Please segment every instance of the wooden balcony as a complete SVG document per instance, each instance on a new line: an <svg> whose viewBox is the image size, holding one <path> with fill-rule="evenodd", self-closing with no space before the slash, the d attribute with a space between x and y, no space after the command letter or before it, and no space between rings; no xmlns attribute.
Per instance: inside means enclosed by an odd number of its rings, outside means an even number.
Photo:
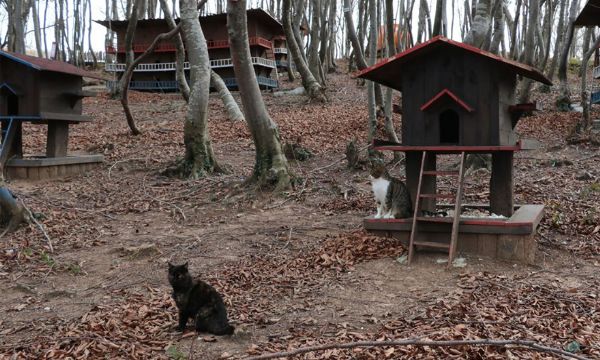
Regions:
<svg viewBox="0 0 600 360"><path fill-rule="evenodd" d="M131 90L154 91L179 91L178 81L151 81L131 81L129 87ZM278 88L278 80L261 76L257 76L257 84L266 88ZM233 89L237 89L237 78L222 78L228 88ZM113 90L118 86L118 81L113 80L107 81L106 85L108 89Z"/></svg>
<svg viewBox="0 0 600 360"><path fill-rule="evenodd" d="M176 64L174 61L169 63L148 63L138 64L134 70L134 72L151 72L176 71ZM261 66L269 68L276 68L276 61L259 57L252 57L251 60L253 65L257 66ZM233 67L232 59L228 58L224 59L220 59L210 60L210 65L212 69L221 68ZM126 64L120 63L105 63L105 70L108 72L124 72L126 68ZM190 68L189 62L184 62L184 70L189 70Z"/></svg>
<svg viewBox="0 0 600 360"><path fill-rule="evenodd" d="M259 46L270 49L273 47L272 42L261 37L250 37L249 42L250 46ZM207 40L208 49L229 48L229 40ZM155 52L175 52L176 48L175 44L168 42L160 42L154 51ZM106 45L106 51L108 54L125 53L125 46ZM141 53L150 47L150 43L141 44L137 42L132 45L134 53Z"/></svg>
<svg viewBox="0 0 600 360"><path fill-rule="evenodd" d="M277 54L286 54L288 53L288 49L286 48L274 48L274 53Z"/></svg>

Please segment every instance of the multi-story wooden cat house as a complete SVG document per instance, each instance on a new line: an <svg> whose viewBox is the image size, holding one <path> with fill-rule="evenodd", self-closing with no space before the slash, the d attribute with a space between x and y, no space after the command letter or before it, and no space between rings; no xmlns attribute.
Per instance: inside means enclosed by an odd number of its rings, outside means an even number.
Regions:
<svg viewBox="0 0 600 360"><path fill-rule="evenodd" d="M600 0L588 0L588 1L576 19L574 25L579 26L593 27L595 26L600 27ZM600 79L600 47L595 49L593 76L596 79ZM600 83L597 83L594 87L590 97L591 104L600 104Z"/></svg>
<svg viewBox="0 0 600 360"><path fill-rule="evenodd" d="M516 104L515 93L518 77L526 77L547 84L552 83L533 67L512 61L468 45L439 36L388 59L360 72L358 76L381 84L402 92L402 144L375 141L375 149L406 152L406 180L415 208L414 217L410 219L365 219L364 226L369 230L388 233L409 242L410 257L415 246L439 248L449 250L451 260L457 250L502 258L533 261L535 246L533 235L542 215L543 205L514 205L513 154L522 148L514 129L523 111L535 110L535 104ZM462 202L465 156L474 153L491 154L490 204L485 207L488 212L505 217L463 218L460 214L466 209ZM459 171L440 171L435 164L440 154L456 154L460 161ZM454 192L442 194L437 192L437 177L457 177ZM454 216L424 216L436 212L441 199L453 200Z"/></svg>
<svg viewBox="0 0 600 360"><path fill-rule="evenodd" d="M82 172L103 161L103 155L76 154L67 154L69 127L74 124L90 121L89 117L82 115L82 98L93 95L82 91L82 77L103 79L97 75L60 61L56 61L8 52L0 51L0 120L2 127L0 158L0 171L10 179L45 179ZM22 125L25 122L47 126L46 154L27 157L23 157L22 134Z"/></svg>
<svg viewBox="0 0 600 360"><path fill-rule="evenodd" d="M278 88L277 60L281 64L287 64L287 49L285 45L285 38L282 24L263 9L247 9L248 34L253 64L259 86L264 89ZM178 91L175 73L176 67L176 48L173 41L163 41L133 72L130 88L136 90L159 91ZM227 86L231 89L238 89L230 53L228 36L226 24L228 19L225 13L199 17L203 32L207 42L211 68L221 76ZM116 62L106 63L105 70L114 74L115 79L106 83L109 88L116 86L118 82L118 74L125 72L125 36L129 20L122 21L96 21L117 33L117 44L107 44L106 53L116 55ZM138 21L134 38L133 50L136 56L144 52L158 35L170 31L166 19L143 19ZM189 63L185 62L186 75L189 69Z"/></svg>

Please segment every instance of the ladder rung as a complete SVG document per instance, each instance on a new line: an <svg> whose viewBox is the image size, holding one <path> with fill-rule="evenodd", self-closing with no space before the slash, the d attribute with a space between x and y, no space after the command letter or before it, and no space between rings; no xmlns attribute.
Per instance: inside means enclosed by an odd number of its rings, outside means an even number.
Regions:
<svg viewBox="0 0 600 360"><path fill-rule="evenodd" d="M449 217L417 217L418 222L419 221L428 222L443 223L447 223L452 224L453 222L453 218Z"/></svg>
<svg viewBox="0 0 600 360"><path fill-rule="evenodd" d="M424 246L438 248L448 249L450 248L450 244L446 243L433 242L423 241L416 241L412 244L418 246Z"/></svg>
<svg viewBox="0 0 600 360"><path fill-rule="evenodd" d="M426 175L446 176L458 176L460 172L456 171L423 171L423 174Z"/></svg>
<svg viewBox="0 0 600 360"><path fill-rule="evenodd" d="M438 193L434 194L420 194L420 197L423 198L440 198L451 199L455 198L455 195L453 194L445 194Z"/></svg>

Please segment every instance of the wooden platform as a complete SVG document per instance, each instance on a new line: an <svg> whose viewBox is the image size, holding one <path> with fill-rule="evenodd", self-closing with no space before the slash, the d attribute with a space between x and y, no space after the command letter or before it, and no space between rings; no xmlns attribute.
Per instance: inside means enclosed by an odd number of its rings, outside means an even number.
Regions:
<svg viewBox="0 0 600 360"><path fill-rule="evenodd" d="M8 179L13 180L44 180L79 174L90 170L102 163L104 159L104 155L73 155L71 156L46 158L42 156L29 158L13 158L7 161L6 168L6 174Z"/></svg>
<svg viewBox="0 0 600 360"><path fill-rule="evenodd" d="M514 260L526 263L534 263L536 247L534 235L543 214L544 205L518 205L513 215L509 218L481 218L461 217L459 226L458 251L465 253L507 260ZM412 223L412 218L398 219L376 219L372 217L364 218L364 228L370 232L399 239L404 244L408 244ZM452 224L452 218L446 217L423 218L429 222L420 224L420 232L424 237L421 241L444 244L449 242L449 228Z"/></svg>

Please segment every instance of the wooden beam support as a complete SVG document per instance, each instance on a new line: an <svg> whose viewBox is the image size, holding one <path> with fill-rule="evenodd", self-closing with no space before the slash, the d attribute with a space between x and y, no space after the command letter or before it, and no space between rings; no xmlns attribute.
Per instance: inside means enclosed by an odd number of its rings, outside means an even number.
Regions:
<svg viewBox="0 0 600 360"><path fill-rule="evenodd" d="M48 123L48 129L47 142L46 155L48 158L57 157L63 157L67 155L68 143L68 123L61 121L52 121Z"/></svg>
<svg viewBox="0 0 600 360"><path fill-rule="evenodd" d="M490 209L493 213L509 217L513 214L514 208L514 192L513 169L513 152L494 152L492 155L492 169L490 181Z"/></svg>

